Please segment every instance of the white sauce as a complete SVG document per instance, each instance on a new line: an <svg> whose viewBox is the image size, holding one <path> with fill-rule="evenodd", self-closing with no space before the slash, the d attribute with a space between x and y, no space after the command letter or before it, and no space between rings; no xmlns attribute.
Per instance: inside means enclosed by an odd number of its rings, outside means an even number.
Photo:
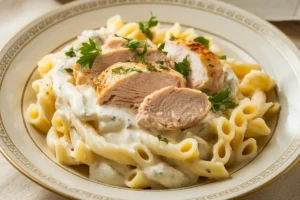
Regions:
<svg viewBox="0 0 300 200"><path fill-rule="evenodd" d="M63 53L71 47L66 47L62 52L56 53L53 60L54 66L52 70L53 88L56 98L56 110L64 110L73 113L76 117L82 121L89 121L100 135L109 143L116 144L123 147L133 148L133 146L140 143L144 134L152 134L155 136L160 134L167 138L171 142L179 142L185 138L194 136L199 143L199 148L201 152L202 159L210 159L210 146L205 143L201 138L210 141L215 141L209 134L209 128L211 120L221 114L219 113L211 113L196 126L183 131L163 132L159 132L155 130L145 130L139 127L136 122L136 116L137 112L134 108L129 108L113 105L98 105L95 89L91 86L87 85L81 85L75 86L69 82L71 76L63 69L72 68L78 58L66 58ZM178 187L193 184L197 181L198 177L188 175L174 168L170 167L164 163L159 163L144 168L144 172L149 179L159 183L164 186L169 187ZM115 163L102 160L90 166L90 176L94 179L106 183L115 185L124 186L124 173L128 171L128 166L117 166L118 170L116 168ZM100 38L104 35L105 29L101 29L96 31L84 31L78 39L80 43L87 41L89 37L96 38ZM71 140L81 140L80 136L71 132ZM228 72L228 80L233 79ZM167 161L165 158L159 158L163 161ZM72 141L73 146L77 141Z"/></svg>

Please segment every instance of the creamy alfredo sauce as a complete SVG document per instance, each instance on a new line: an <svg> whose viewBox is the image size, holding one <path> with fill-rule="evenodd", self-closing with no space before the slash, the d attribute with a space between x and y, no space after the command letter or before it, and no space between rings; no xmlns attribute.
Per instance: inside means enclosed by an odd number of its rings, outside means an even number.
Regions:
<svg viewBox="0 0 300 200"><path fill-rule="evenodd" d="M98 105L95 90L91 85L79 85L75 86L69 82L73 78L65 69L72 69L78 58L67 58L64 54L64 49L60 52L54 54L53 59L54 66L50 74L53 81L53 88L56 98L56 109L66 111L74 114L80 121L88 121L96 129L97 133L103 137L108 143L114 144L128 148L132 148L136 144L141 143L141 139L144 134L161 135L168 138L169 141L176 143L181 141L186 138L193 138L198 141L200 154L200 159L211 160L212 145L216 142L216 137L209 134L209 123L215 118L221 115L221 113L211 113L197 125L189 129L169 132L160 132L156 130L146 130L138 126L136 122L136 117L137 111L132 108L127 108L115 105ZM198 179L197 175L183 174L173 168L169 168L163 163L159 163L144 169L144 173L151 179L151 178L164 185L168 185L172 187L177 187L194 184ZM98 162L90 166L90 176L94 179L106 183L115 185L124 186L124 175L132 168L129 166L121 165L115 162L100 157ZM235 81L230 71L227 71L227 80L229 88L234 91L235 89L232 83ZM83 36L79 39L81 44L88 37L94 36L92 32L86 32L87 37ZM75 136L71 134L71 140L80 140L81 136ZM158 158L163 161L167 161L172 164L172 161L162 157ZM76 141L72 141L72 144L76 144ZM69 49L70 47L64 48Z"/></svg>

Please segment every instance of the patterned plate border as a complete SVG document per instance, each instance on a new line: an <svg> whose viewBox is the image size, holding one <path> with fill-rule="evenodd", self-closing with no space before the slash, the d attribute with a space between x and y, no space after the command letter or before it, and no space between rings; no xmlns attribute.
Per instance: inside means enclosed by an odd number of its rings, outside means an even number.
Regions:
<svg viewBox="0 0 300 200"><path fill-rule="evenodd" d="M58 23L68 18L90 11L118 5L139 4L162 4L188 7L198 9L220 15L242 24L258 33L271 43L281 52L289 53L293 53L289 46L282 43L281 39L274 35L271 30L264 24L257 22L256 18L238 9L223 3L219 3L206 0L90 0L92 1L76 2L42 17L45 18L39 22L35 25L33 25L35 21L31 23L32 27L21 35L8 49L0 61L0 90L5 73L16 56L29 42L44 31ZM253 185L268 177L281 167L287 160L296 153L298 153L298 158L283 172L276 177L276 178L288 171L292 166L296 164L299 159L299 155L300 139L300 134L297 134L290 146L282 156L263 172L238 186L214 194L200 197L193 200L203 200L214 199L222 197L223 198ZM25 166L37 176L48 181L53 184L75 194L83 196L86 198L101 200L115 200L115 199L101 196L84 191L76 188L72 188L65 184L45 174L31 163L28 160L17 148L12 142L3 125L1 115L0 113L0 137L10 152L12 154ZM19 170L28 177L44 187L69 198L73 198L64 192L52 188L45 183L27 173L24 169L20 168L1 148L1 151L6 158ZM280 49L276 44L281 43Z"/></svg>

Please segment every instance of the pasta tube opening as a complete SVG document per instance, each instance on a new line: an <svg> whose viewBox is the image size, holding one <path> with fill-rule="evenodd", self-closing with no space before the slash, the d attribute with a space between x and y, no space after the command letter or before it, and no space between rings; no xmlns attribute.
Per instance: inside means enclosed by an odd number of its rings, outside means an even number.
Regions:
<svg viewBox="0 0 300 200"><path fill-rule="evenodd" d="M180 143L179 144L179 149L180 153L182 153L186 159L198 157L199 155L197 141L191 138L189 138L184 140Z"/></svg>

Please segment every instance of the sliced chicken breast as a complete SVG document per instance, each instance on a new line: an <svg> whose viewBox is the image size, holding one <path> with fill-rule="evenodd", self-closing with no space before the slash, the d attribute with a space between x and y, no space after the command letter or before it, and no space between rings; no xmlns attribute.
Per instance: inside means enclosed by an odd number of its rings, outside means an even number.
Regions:
<svg viewBox="0 0 300 200"><path fill-rule="evenodd" d="M170 68L165 66L162 66L154 62L152 62L147 65L140 63L128 62L123 63L117 63L108 68L96 79L95 84L97 88L98 102L100 104L114 104L121 105L129 107L138 107L140 103L144 100L144 97L154 92L155 91L168 86L185 87L185 80L182 75Z"/></svg>
<svg viewBox="0 0 300 200"><path fill-rule="evenodd" d="M193 126L206 117L211 107L211 104L208 99L207 95L199 91L193 89L185 88L177 88L173 86L169 86L161 89L147 96L141 104L138 110L137 119L139 125L147 128L151 128L159 130L175 130L188 128Z"/></svg>
<svg viewBox="0 0 300 200"><path fill-rule="evenodd" d="M107 69L110 66L114 64L119 62L123 62L128 60L133 61L138 59L138 57L135 52L127 48L118 48L116 49L111 49L110 51L104 52L98 55L95 60L93 64L91 69L81 70L79 66L75 67L75 69L80 70L82 73L90 78L94 78L98 77L100 73ZM152 48L148 48L148 50L146 54L145 55L145 60L150 61L164 61L166 60L166 56L160 51L156 49ZM139 50L142 51L142 49Z"/></svg>
<svg viewBox="0 0 300 200"><path fill-rule="evenodd" d="M216 93L221 90L224 78L224 74L221 62L216 55L211 52L203 45L197 42L180 40L173 41L166 41L164 51L168 52L168 56L172 61L177 62L182 62L187 55L190 65L190 69L188 78L187 83L189 87L200 89L204 89L208 90L212 93Z"/></svg>

